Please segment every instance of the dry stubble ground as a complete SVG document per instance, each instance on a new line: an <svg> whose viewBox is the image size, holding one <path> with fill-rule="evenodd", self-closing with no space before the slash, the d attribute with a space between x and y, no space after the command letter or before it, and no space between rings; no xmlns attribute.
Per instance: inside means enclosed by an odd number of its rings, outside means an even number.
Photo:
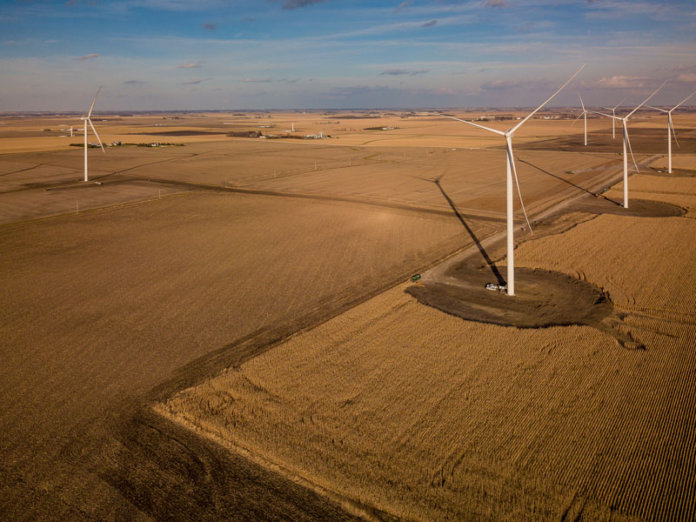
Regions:
<svg viewBox="0 0 696 522"><path fill-rule="evenodd" d="M696 378L694 277L696 224L692 211L684 217L646 218L600 215L560 234L526 242L518 248L518 265L551 269L582 277L606 289L624 318L623 326L645 345L645 350L625 350L603 332L584 326L526 330L466 322L420 304L397 287L214 379L184 391L158 406L158 411L236 451L242 451L339 497L370 505L400 517L426 519L481 517L503 519L574 517L605 519L689 520L696 516L695 478L696 454ZM632 177L644 196L692 207L696 184L693 178L666 180L657 176Z"/></svg>
<svg viewBox="0 0 696 522"><path fill-rule="evenodd" d="M0 347L3 363L0 369L0 450L2 457L0 479L0 512L8 519L107 517L122 506L104 481L106 472L100 459L101 443L111 436L109 419L119 416L129 402L179 374L180 368L243 337L283 324L294 330L384 286L384 282L406 277L413 269L431 263L469 239L456 221L448 217L349 204L220 193L186 193L144 203L2 226L0 237Z"/></svg>
<svg viewBox="0 0 696 522"><path fill-rule="evenodd" d="M164 393L219 366L222 355L236 353L235 341L281 323L283 336L381 288L390 280L470 242L470 237L452 217L331 201L331 195L397 201L449 210L443 196L428 179L446 172L442 184L460 208L470 203L483 215L500 202L486 192L502 184L495 164L505 157L500 151L472 151L468 162L461 152L426 148L415 121L415 132L405 131L395 140L372 140L357 130L352 137L357 145L370 141L368 149L321 144L263 144L245 140L205 143L170 149L117 149L90 155L90 171L96 176L126 184L147 178L207 185L256 184L274 190L317 191L313 200L191 193L155 201L2 227L2 372L0 399L2 406L0 513L9 518L102 518L139 515L199 517L231 512L246 518L293 516L305 519L339 515L335 508L236 459L219 454L192 437L154 419L115 435L112 420L128 418L153 387ZM11 214L18 198L39 214L46 209L28 193L48 185L59 186L80 177L82 151L74 149L47 154L2 156L0 174ZM524 195L541 203L558 195L558 189L576 190L593 168L607 161L607 156L581 153L573 157L527 150L519 156L537 165L520 174L533 188ZM107 194L94 205L151 197L152 192L134 190L132 194ZM480 146L482 138L464 133L451 141L450 146ZM479 238L491 232L499 224L467 220ZM314 174L314 162L332 175L331 184ZM568 164L581 162L581 170L561 181ZM59 191L72 208L74 193L88 189ZM351 179L354 171L368 194L361 194ZM495 179L473 186L474 178L495 174ZM436 123L444 138L451 131L450 124ZM243 360L257 348L252 347L231 359ZM21 138L32 149L45 144ZM413 147L376 148L381 143ZM114 436L127 448L111 446ZM328 247L329 257L315 256ZM54 138L56 149L66 142ZM363 168L372 163L375 175ZM536 127L526 139L536 139ZM165 477L175 486L167 490Z"/></svg>

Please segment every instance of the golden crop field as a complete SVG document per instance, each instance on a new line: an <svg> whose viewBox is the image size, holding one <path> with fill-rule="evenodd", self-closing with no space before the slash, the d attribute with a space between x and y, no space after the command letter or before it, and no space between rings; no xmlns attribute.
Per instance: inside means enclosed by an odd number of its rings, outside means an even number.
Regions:
<svg viewBox="0 0 696 522"><path fill-rule="evenodd" d="M686 210L671 217L623 216L603 211L621 198L619 139L613 141L607 120L591 119L590 147L583 149L581 126L568 120L531 120L515 138L517 167L525 204L539 231L517 235L517 266L557 271L602 289L611 301L611 324L646 346L644 350L622 348L608 332L585 325L526 329L467 321L422 304L405 292L410 276L464 257L483 267L479 247L504 271L505 153L502 141L437 114L345 113L208 113L107 116L95 122L105 143L170 143L159 147L127 146L88 149L90 182L84 184L82 136L61 137L77 117L49 116L0 118L0 407L0 514L9 519L274 518L315 519L572 518L693 519L694 415L694 248L696 197L691 115L679 114L680 149L674 152L675 177L664 175L663 118L642 115L633 148L643 173L630 176L631 199L666 202ZM244 138L228 133L284 133L294 125L297 138ZM489 123L507 129L515 120ZM322 131L325 139L299 139ZM516 225L524 220L517 204Z"/></svg>
<svg viewBox="0 0 696 522"><path fill-rule="evenodd" d="M242 452L359 508L367 505L401 518L432 519L479 517L500 519L561 518L571 515L592 519L689 519L696 515L693 468L696 458L694 439L696 299L693 289L694 257L683 239L696 236L691 217L649 218L600 215L562 233L526 241L519 247L518 262L523 266L556 270L593 282L608 292L623 326L645 345L645 350L625 350L604 333L586 326L529 330L471 323L418 304L400 286L244 364L164 402L157 410L238 452ZM693 208L696 183L692 177L666 180L670 202ZM634 179L641 195L662 201L663 178L644 175Z"/></svg>

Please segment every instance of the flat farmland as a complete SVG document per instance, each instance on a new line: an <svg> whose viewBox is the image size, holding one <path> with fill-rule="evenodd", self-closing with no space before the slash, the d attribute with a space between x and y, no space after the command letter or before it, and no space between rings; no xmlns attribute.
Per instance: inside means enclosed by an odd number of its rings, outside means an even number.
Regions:
<svg viewBox="0 0 696 522"><path fill-rule="evenodd" d="M597 438L619 436L607 419L634 417L635 428L646 434L645 402L679 370L675 356L692 365L685 339L693 337L692 285L676 285L673 273L693 273L691 251L679 250L669 265L654 256L691 234L695 206L688 122L677 129L686 139L673 161L684 171L671 179L652 170L631 177L631 197L664 201L687 209L685 217L655 219L591 215L572 205L577 197L619 198L620 140L612 141L606 120L591 120L593 147L582 148L581 126L566 120L532 120L515 139L517 166L527 209L544 223L538 236L520 235L518 264L557 270L604 287L624 318L619 323L648 347L645 353L623 350L606 334L587 326L519 330L463 321L418 303L403 291L410 275L485 244L495 264L504 264L504 253L494 241L504 230L505 153L500 140L436 114L342 112L106 116L96 123L105 142L177 144L169 146L89 148L90 183L83 183L82 136L65 137L69 117L0 118L0 356L0 515L7 519L296 519L518 517L606 516L695 513L680 473L661 489L673 496L660 508L640 466L632 484L617 463L636 458ZM662 118L642 120L635 159L658 170L662 157ZM692 400L687 396L672 414L657 409L653 420L683 418L663 440L645 435L653 455L666 455L660 443L680 450ZM651 379L644 402L617 375ZM228 132L288 133L294 123L295 139L229 137ZM626 265L626 273L604 272L603 256ZM541 214L564 205L570 213L549 219ZM582 455L572 456L569 440L584 443ZM631 398L633 410L623 410L615 395ZM655 287L636 287L656 272ZM691 453L682 452L679 463L691 466ZM298 139L321 131L328 139ZM515 120L489 122L507 129Z"/></svg>
<svg viewBox="0 0 696 522"><path fill-rule="evenodd" d="M160 404L157 411L238 453L245 454L330 497L407 519L495 519L688 520L696 516L694 492L696 373L693 245L683 240L696 234L691 217L647 218L610 215L586 216L573 229L524 242L518 248L518 266L556 270L600 285L614 301L616 320L644 344L645 350L627 350L601 331L585 326L521 329L468 322L422 305L405 293L403 284L257 357ZM696 187L693 177L669 180L670 198L690 207ZM641 192L660 201L663 177L641 176Z"/></svg>
<svg viewBox="0 0 696 522"><path fill-rule="evenodd" d="M464 213L501 220L504 212L505 154L503 149L459 149L455 147L343 147L334 145L252 140L232 140L227 142L194 143L181 147L139 148L125 147L109 148L105 154L96 148L89 151L90 180L98 183L83 184L82 150L11 154L0 158L0 222L40 216L42 207L48 216L61 210L65 211L149 198L172 192L178 186L183 190L195 188L268 193L286 196L311 196L319 198L452 212L447 197ZM521 189L529 210L539 211L561 198L587 191L612 178L620 163L614 154L525 150L517 155L517 164ZM154 190L141 191L145 184Z"/></svg>
<svg viewBox="0 0 696 522"><path fill-rule="evenodd" d="M42 220L3 225L1 237L2 311L1 347L3 360L0 391L3 467L1 511L13 519L41 517L51 510L60 518L76 516L77 511L100 518L108 513L110 498L94 470L98 456L80 457L106 436L103 418L117 414L129 397L137 397L171 377L183 365L249 335L283 325L292 332L324 316L445 255L470 240L459 224L450 217L352 205L232 194L187 193L124 207L116 207ZM108 500L89 497L89 487Z"/></svg>

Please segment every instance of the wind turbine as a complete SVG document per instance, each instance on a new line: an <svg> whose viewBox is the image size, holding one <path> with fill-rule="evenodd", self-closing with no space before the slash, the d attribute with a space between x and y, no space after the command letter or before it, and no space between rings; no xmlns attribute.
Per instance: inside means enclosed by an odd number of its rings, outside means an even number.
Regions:
<svg viewBox="0 0 696 522"><path fill-rule="evenodd" d="M599 114L622 122L623 132L623 168L624 172L623 181L623 189L624 194L623 203L624 208L628 209L628 163L627 154L629 150L635 167L637 172L639 172L639 168L634 158L628 134L628 128L627 126L629 118L654 96L665 85L666 81L665 81L640 104L625 116L621 117L593 111Z"/></svg>
<svg viewBox="0 0 696 522"><path fill-rule="evenodd" d="M514 161L514 156L512 146L512 138L514 134L521 126L550 101L578 75L585 66L584 64L550 97L518 123L507 131L502 131L451 116L449 118L495 133L504 137L506 141L507 157L506 182L507 232L507 295L511 296L515 296L514 265L514 235L513 212L513 183L512 178L514 174L517 191L525 218L531 232L531 226L529 222L522 198L517 174Z"/></svg>
<svg viewBox="0 0 696 522"><path fill-rule="evenodd" d="M94 97L88 113L87 115L81 118L84 122L84 182L88 182L88 123L96 136L103 153L105 152L104 148L96 129L90 119L92 114L97 97L102 88L100 86Z"/></svg>
<svg viewBox="0 0 696 522"><path fill-rule="evenodd" d="M580 118L584 116L584 146L587 146L587 112L588 112L585 107L582 99L580 95L577 96L579 96L582 108L582 113L577 117L575 121Z"/></svg>
<svg viewBox="0 0 696 522"><path fill-rule="evenodd" d="M616 109L623 103L624 99L622 99L616 106L612 107L603 107L604 109L612 111L612 115L614 118L612 118L612 139L615 139L615 113Z"/></svg>
<svg viewBox="0 0 696 522"><path fill-rule="evenodd" d="M668 128L667 126L668 134L668 173L672 174L672 149L671 142L673 137L676 144L679 148L679 145L674 128L672 118L672 112L696 94L696 90L687 97L671 109L667 110L661 108L649 106L653 109L667 114L668 120Z"/></svg>

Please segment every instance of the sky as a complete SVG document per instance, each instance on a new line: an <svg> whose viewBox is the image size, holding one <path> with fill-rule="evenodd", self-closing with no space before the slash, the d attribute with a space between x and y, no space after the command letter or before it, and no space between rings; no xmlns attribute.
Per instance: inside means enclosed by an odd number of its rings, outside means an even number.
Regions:
<svg viewBox="0 0 696 522"><path fill-rule="evenodd" d="M0 111L53 111L86 110L98 86L104 86L96 108L103 110L211 110L381 108L524 107L538 105L586 62L583 72L551 105L579 105L578 94L593 106L637 103L665 80L669 81L653 102L673 106L696 89L696 0L259 0L0 0Z"/></svg>

